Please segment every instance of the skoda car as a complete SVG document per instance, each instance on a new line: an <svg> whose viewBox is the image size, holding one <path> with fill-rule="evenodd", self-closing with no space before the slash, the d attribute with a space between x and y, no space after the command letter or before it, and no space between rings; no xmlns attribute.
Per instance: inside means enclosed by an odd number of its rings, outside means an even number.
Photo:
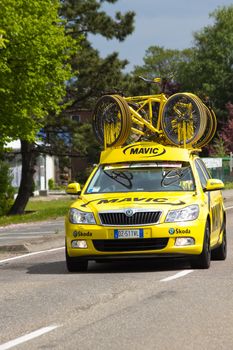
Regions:
<svg viewBox="0 0 233 350"><path fill-rule="evenodd" d="M101 153L100 162L96 167L81 191L79 183L72 183L67 186L67 194L78 195L71 207L66 218L66 257L67 267L70 272L87 270L89 260L101 260L132 259L162 257L186 257L192 268L209 268L211 259L225 260L226 256L226 217L221 190L224 186L222 181L211 177L202 160L195 151L176 147L168 147L149 142L145 142L112 149L107 149Z"/></svg>

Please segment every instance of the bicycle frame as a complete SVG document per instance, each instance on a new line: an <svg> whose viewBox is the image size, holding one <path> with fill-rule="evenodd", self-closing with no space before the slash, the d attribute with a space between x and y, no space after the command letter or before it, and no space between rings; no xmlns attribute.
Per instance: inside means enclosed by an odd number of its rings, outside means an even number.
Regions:
<svg viewBox="0 0 233 350"><path fill-rule="evenodd" d="M136 112L129 104L129 108L132 115L132 121L139 125L143 126L144 125L151 131L155 133L160 134L162 133L161 128L161 118L162 110L167 100L167 97L163 94L158 94L154 95L148 95L140 96L124 97L124 99L128 102L134 102L138 104L140 106ZM152 123L154 115L153 114L153 108L152 108L155 103L159 103L159 107L157 119L157 124L155 128ZM148 115L149 121L145 120L137 111L143 110L144 106L148 106L149 115L148 113ZM132 131L133 131L138 134L142 135L146 134L144 132L136 129L132 127Z"/></svg>
<svg viewBox="0 0 233 350"><path fill-rule="evenodd" d="M166 103L168 99L164 93L159 93L161 94L151 95L135 96L127 97L123 97L127 103L134 102L140 107L136 110L128 104L131 113L131 117L132 121L140 126L146 126L149 130L158 135L161 135L163 132L161 126L161 120L163 108ZM174 107L174 111L181 117L180 123L180 127L178 127L178 138L179 142L183 139L183 147L186 147L187 128L187 124L186 120L182 120L182 114L179 109ZM154 116L153 111L153 104L158 103L159 109L158 107L157 124L155 128L153 125L153 121ZM148 106L148 115L149 121L145 120L138 112L146 106ZM131 126L131 130L135 133L143 136L146 133ZM179 107L184 107L191 111L189 105L180 102L176 105ZM192 126L188 125L190 126L192 130Z"/></svg>

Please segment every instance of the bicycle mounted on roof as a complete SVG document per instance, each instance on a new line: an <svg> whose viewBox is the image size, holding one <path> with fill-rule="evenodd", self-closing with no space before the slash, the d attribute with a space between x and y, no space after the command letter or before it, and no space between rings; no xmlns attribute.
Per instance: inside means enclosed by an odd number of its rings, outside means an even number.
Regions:
<svg viewBox="0 0 233 350"><path fill-rule="evenodd" d="M116 94L109 94L102 96L97 102L93 114L93 127L96 138L105 148L110 147L117 147L129 143L144 140L151 140L166 145L173 145L188 148L200 148L209 143L215 133L217 126L217 122L215 114L211 107L206 105L199 97L191 93L185 92L174 92L177 88L177 84L166 79L155 78L151 80L140 77L145 82L151 84L155 83L160 86L160 93L140 96L131 96L127 97Z"/></svg>

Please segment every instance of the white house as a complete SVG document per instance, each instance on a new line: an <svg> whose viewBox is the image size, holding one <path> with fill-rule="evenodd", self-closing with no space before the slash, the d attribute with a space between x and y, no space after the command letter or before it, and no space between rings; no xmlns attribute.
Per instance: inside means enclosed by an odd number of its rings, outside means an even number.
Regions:
<svg viewBox="0 0 233 350"><path fill-rule="evenodd" d="M35 167L35 173L34 177L35 187L36 191L43 191L49 189L48 184L49 179L53 179L56 183L56 164L57 160L56 157L48 155L41 155L37 158L37 163ZM21 176L22 165L21 164L21 157L20 153L15 155L14 159L10 163L10 167L13 177L12 181L12 185L17 188L20 186ZM7 148L11 148L14 151L20 151L20 142L19 140L13 141L7 144Z"/></svg>

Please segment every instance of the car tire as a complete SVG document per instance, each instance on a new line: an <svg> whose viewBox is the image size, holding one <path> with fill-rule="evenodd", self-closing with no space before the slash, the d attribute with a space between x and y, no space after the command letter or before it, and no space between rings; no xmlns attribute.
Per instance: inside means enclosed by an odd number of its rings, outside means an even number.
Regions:
<svg viewBox="0 0 233 350"><path fill-rule="evenodd" d="M68 255L67 248L66 249L66 262L67 270L70 272L86 272L88 268L88 260L84 260L76 257L71 257Z"/></svg>
<svg viewBox="0 0 233 350"><path fill-rule="evenodd" d="M211 253L211 258L214 260L225 260L227 256L227 243L226 226L224 222L223 235L222 241L221 245L214 249L213 250Z"/></svg>
<svg viewBox="0 0 233 350"><path fill-rule="evenodd" d="M202 253L198 256L190 260L190 264L192 268L203 269L208 269L210 266L211 259L210 240L210 226L208 220L206 223L204 238L203 243Z"/></svg>

